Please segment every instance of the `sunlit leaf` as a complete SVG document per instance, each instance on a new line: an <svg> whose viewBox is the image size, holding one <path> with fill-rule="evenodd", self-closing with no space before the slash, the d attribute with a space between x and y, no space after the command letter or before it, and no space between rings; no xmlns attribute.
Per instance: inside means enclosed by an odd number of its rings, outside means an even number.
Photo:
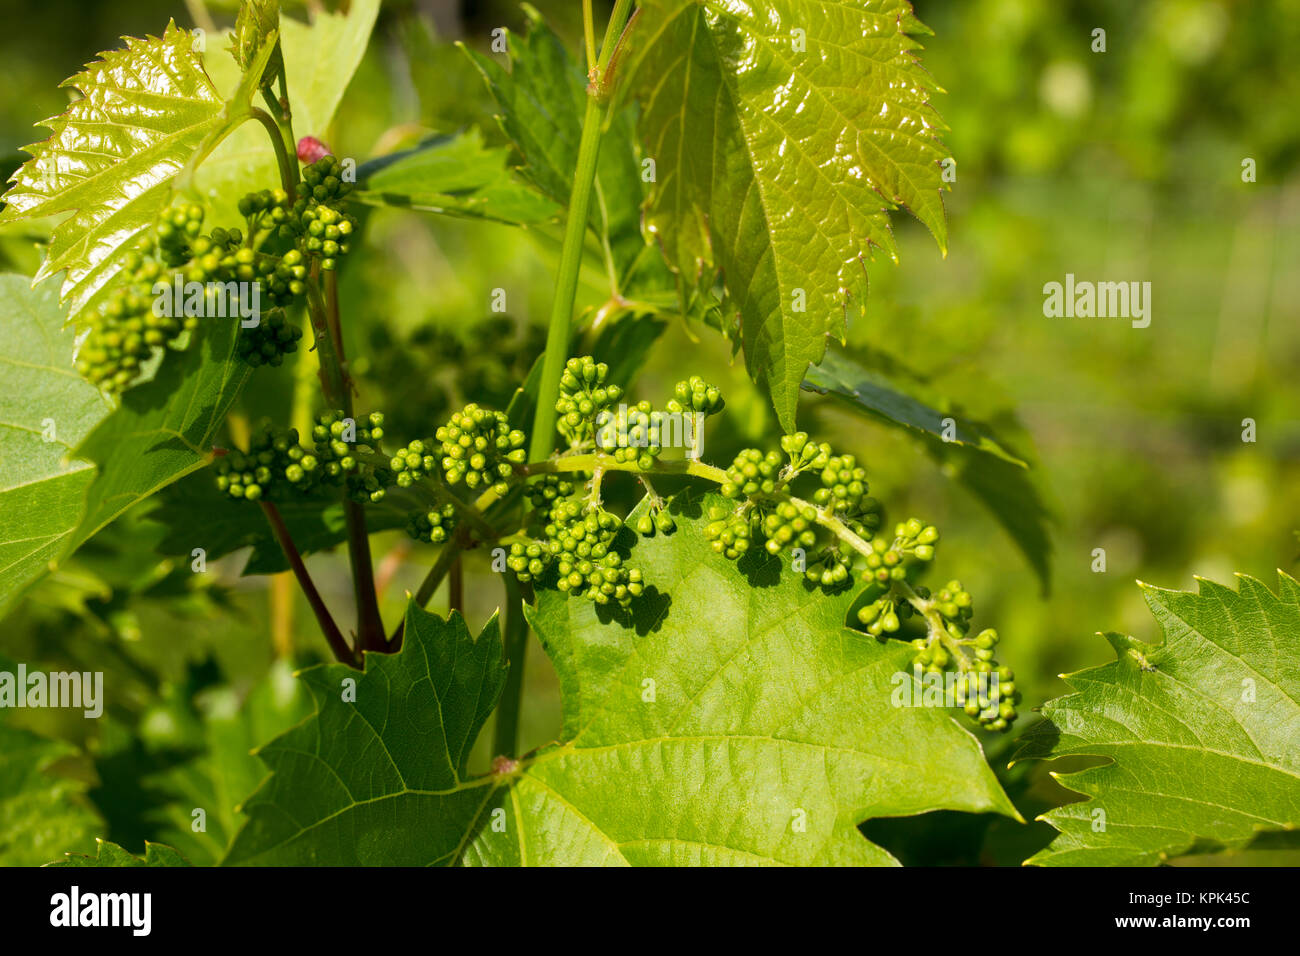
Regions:
<svg viewBox="0 0 1300 956"><path fill-rule="evenodd" d="M1044 721L1025 734L1016 760L1082 756L1107 758L1104 764L1057 777L1062 784L1089 798L1054 809L1042 817L1061 833L1028 863L1044 865L1123 866L1156 865L1183 854L1244 847L1263 833L1293 831L1300 826L1300 582L1280 571L1276 595L1257 579L1240 574L1238 591L1201 579L1198 594L1143 586L1144 596L1163 633L1163 642L1151 645L1121 634L1106 634L1117 660L1065 676L1074 691L1043 706Z"/></svg>
<svg viewBox="0 0 1300 956"><path fill-rule="evenodd" d="M939 118L929 101L937 87L917 61L912 35L925 32L906 0L778 0L758 6L722 0L645 0L631 43L632 91L642 103L640 126L643 148L658 169L645 219L673 267L689 280L719 268L742 318L742 342L749 372L768 389L782 425L791 430L805 368L823 358L827 335L843 336L850 310L860 308L866 293L866 264L876 246L896 256L888 212L906 207L945 245Z"/></svg>
<svg viewBox="0 0 1300 956"><path fill-rule="evenodd" d="M43 122L53 133L49 139L26 148L34 157L15 174L0 221L70 213L55 229L36 281L64 271L62 290L74 321L98 300L110 279L120 270L122 254L170 202L177 177L196 166L245 115L257 77L249 74L227 104L202 67L196 35L169 24L162 38L126 38L126 49L108 52L64 83L82 94L64 113ZM262 49L252 68L259 71L271 51Z"/></svg>

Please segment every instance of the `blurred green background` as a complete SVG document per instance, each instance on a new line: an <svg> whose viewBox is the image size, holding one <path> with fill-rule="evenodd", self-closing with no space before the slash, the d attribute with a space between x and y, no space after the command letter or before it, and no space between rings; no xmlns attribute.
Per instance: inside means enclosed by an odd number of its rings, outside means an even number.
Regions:
<svg viewBox="0 0 1300 956"><path fill-rule="evenodd" d="M916 221L899 219L900 264L873 263L867 315L849 337L986 423L1034 462L1033 481L1053 511L1050 593L990 513L906 436L807 395L800 423L865 460L891 516L922 515L944 530L937 575L960 578L976 597L977 623L999 627L1029 708L1066 690L1057 675L1109 659L1105 629L1158 639L1135 581L1193 589L1195 574L1229 583L1238 570L1273 582L1278 567L1296 574L1300 500L1300 127L1299 0L1098 0L917 0L917 14L936 34L923 39L923 63L946 92L937 98L958 175L946 200L951 240L946 260ZM0 630L0 656L55 667L102 668L122 676L112 714L96 726L25 713L26 725L88 745L92 760L71 761L118 841L157 839L170 785L159 784L134 812L105 797L105 755L139 750L137 776L172 771L202 747L202 702L248 693L280 652L301 665L324 651L310 616L282 585L240 576L238 555L194 576L184 561L158 560L148 506L103 532L83 553L33 589ZM540 347L557 255L555 234L385 211L369 217L366 245L343 272L344 314L364 407L390 409L401 441L430 431L450 405L474 398L502 405ZM391 150L421 130L452 132L474 125L502 144L479 78L449 39L484 48L494 27L523 25L513 2L386 2L373 44L331 129L311 130L341 154L364 158ZM7 177L38 120L64 108L58 83L123 34L160 33L170 15L183 25L230 23L231 3L7 1L0 45L0 166ZM658 400L687 365L726 386L729 405L705 455L719 461L744 444L774 442L775 420L715 331L673 321L632 392ZM910 862L1017 862L1048 838L1041 827L995 823L1002 850L978 827L935 816L922 826L874 824L871 832ZM1151 282L1152 325L1140 330L1121 319L1045 318L1043 283L1079 279ZM387 619L394 621L434 555L396 533L375 537ZM550 741L560 726L555 676L534 641L529 660L524 747ZM985 747L1027 817L1066 797L1037 766L1004 772L1009 740L990 737ZM258 376L238 412L247 421L288 415L292 375ZM502 588L479 554L469 563L467 614L476 629L498 605ZM345 554L312 556L308 562L340 617L351 614ZM505 288L514 332L503 365L499 338L474 337L495 288ZM0 241L0 265L33 273L40 256L31 235L9 232ZM563 36L578 36L578 3L534 2ZM593 309L607 296L594 269L579 302ZM1256 421L1257 441L1242 442L1244 418ZM1106 572L1093 571L1095 548L1105 548ZM1093 52L1095 29L1105 30L1106 52ZM1242 182L1245 159L1254 160L1256 182Z"/></svg>

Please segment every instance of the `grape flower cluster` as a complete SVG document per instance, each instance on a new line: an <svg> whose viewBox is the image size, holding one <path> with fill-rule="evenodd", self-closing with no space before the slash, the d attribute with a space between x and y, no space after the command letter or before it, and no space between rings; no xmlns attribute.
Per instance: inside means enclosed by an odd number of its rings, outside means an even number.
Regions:
<svg viewBox="0 0 1300 956"><path fill-rule="evenodd" d="M295 198L282 189L251 191L237 202L246 229L217 227L204 232L205 207L185 201L162 211L123 258L119 277L87 321L88 330L77 352L76 369L85 379L111 393L120 393L139 381L149 360L166 348L181 348L185 334L196 330L202 315L228 316L227 303L214 301L236 289L246 307L252 296L244 290L256 283L258 322L240 325L234 354L251 367L282 365L284 356L297 351L303 331L283 313L305 296L312 266L331 271L346 252L357 222L340 208L354 185L344 179L341 163L331 154L304 168ZM182 288L182 296L169 298L173 283ZM191 293L192 283L202 287L202 292Z"/></svg>
<svg viewBox="0 0 1300 956"><path fill-rule="evenodd" d="M729 559L786 560L807 586L840 593L857 581L866 587L855 601L853 617L866 633L881 640L896 636L913 644L915 667L929 674L956 672L957 705L988 730L1005 731L1017 717L1014 673L995 659L998 632L988 627L972 635L973 600L958 580L931 592L920 581L935 559L939 531L916 517L885 527L879 502L870 495L866 468L857 458L799 432L782 436L779 449L742 448L724 470L692 461L669 469L658 464L665 450L666 415L712 416L725 406L719 390L695 376L677 384L662 414L646 401L619 410L620 442L610 446L601 440L612 406L625 398L623 388L607 381L609 368L586 355L567 361L556 403L557 431L569 446L548 462L526 465L526 436L503 413L471 404L455 412L430 437L412 440L389 456L383 451L384 419L378 412L356 422L333 410L318 418L305 446L294 432L263 429L246 453L232 452L218 463L218 486L233 497L251 499L318 487L342 487L353 500L375 503L394 487L416 500L406 531L417 540L443 545L460 529L478 534L487 507L520 484L528 506L523 529L500 538L504 551L503 569L531 587L547 587L621 610L629 610L650 584L631 558L638 538L677 533L677 521L650 484L651 473L666 470L715 480L721 495L708 502L703 534L714 550ZM645 486L648 500L631 522L603 506L602 481L614 471L633 472ZM474 501L459 497L461 488L478 494Z"/></svg>

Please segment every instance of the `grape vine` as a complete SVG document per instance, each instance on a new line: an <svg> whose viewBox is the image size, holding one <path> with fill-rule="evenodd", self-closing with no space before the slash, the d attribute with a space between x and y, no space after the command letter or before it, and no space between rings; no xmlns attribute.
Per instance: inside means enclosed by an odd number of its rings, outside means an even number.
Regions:
<svg viewBox="0 0 1300 956"><path fill-rule="evenodd" d="M704 421L726 405L720 391L697 376L678 383L662 409L647 401L619 406L626 389L608 380L609 366L583 355L566 361L555 403L555 428L566 447L544 461L526 462L527 436L499 412L470 404L452 414L429 438L414 439L388 456L383 450L383 414L376 412L357 422L336 410L319 417L305 446L294 432L264 427L246 453L232 452L218 464L217 486L232 497L253 501L309 492L319 484L342 486L354 500L376 502L396 486L428 503L408 516L407 531L415 539L456 549L455 534L468 534L459 544L486 543L502 549L502 570L530 588L549 588L626 612L651 584L634 561L637 538L676 532L676 523L649 481L657 474L683 475L713 483L728 503L712 505L704 532L715 552L736 561L755 551L778 557L811 588L834 592L860 583L866 586L853 619L869 637L906 639L915 650L914 665L926 674L954 674L958 707L986 728L1005 732L1017 717L1014 672L995 660L998 632L990 627L972 635L973 601L958 580L932 591L919 582L935 559L939 531L917 517L886 526L880 503L869 495L867 471L857 459L799 432L782 437L779 450L743 449L724 470L692 458ZM602 489L610 474L634 475L648 490L648 508L632 522L605 507ZM485 521L484 512L522 486L529 504L522 527L497 527ZM457 495L461 488L478 495L472 502ZM666 457L668 448L680 448L681 456ZM421 590L426 599L437 579ZM448 570L440 561L434 577Z"/></svg>

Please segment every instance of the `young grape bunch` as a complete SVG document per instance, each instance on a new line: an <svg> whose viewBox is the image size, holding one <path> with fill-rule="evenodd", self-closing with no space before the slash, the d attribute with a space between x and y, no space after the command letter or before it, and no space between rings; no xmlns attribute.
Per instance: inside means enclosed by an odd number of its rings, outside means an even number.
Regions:
<svg viewBox="0 0 1300 956"><path fill-rule="evenodd" d="M319 462L310 450L300 444L297 430L281 429L267 423L253 435L248 452L232 450L217 458L215 468L217 489L232 498L251 501L263 499L278 500L291 493L300 493L309 490L319 478Z"/></svg>

